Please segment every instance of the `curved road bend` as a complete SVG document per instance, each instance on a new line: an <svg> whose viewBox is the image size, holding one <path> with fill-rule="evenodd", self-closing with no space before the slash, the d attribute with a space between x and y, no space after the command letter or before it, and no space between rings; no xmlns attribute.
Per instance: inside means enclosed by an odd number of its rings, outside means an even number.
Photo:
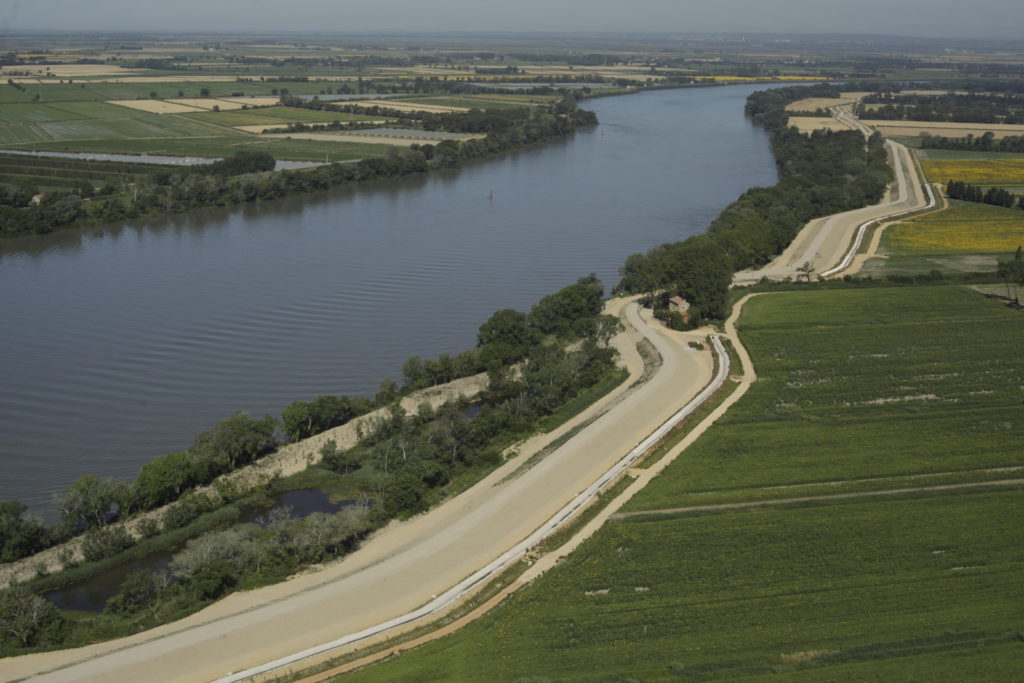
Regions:
<svg viewBox="0 0 1024 683"><path fill-rule="evenodd" d="M734 285L754 284L764 278L779 280L789 277L796 279L800 274L798 268L809 261L814 266L816 274L824 272L842 261L859 227L866 222L916 210L929 206L929 199L923 188L923 181L907 147L887 139L885 144L889 148L895 174L894 197L879 204L812 220L804 227L786 250L778 257L761 269L741 271L734 276ZM865 135L870 135L872 131L843 108L836 108L836 118Z"/></svg>
<svg viewBox="0 0 1024 683"><path fill-rule="evenodd" d="M516 545L598 478L709 383L713 364L709 352L690 349L674 333L641 323L634 303L630 303L629 318L662 354L663 364L654 376L548 457L517 477L498 484L510 469L504 466L470 490L430 512L382 531L357 552L324 570L259 590L236 594L185 620L127 638L68 651L39 654L5 660L0 667L0 678L10 681L33 676L42 681L208 681L267 662L368 628L418 608ZM624 344L633 345L636 333L622 335Z"/></svg>

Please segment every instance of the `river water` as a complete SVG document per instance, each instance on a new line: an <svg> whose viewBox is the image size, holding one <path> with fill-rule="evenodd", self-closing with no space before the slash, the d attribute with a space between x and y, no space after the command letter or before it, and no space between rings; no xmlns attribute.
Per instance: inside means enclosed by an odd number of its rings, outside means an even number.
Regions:
<svg viewBox="0 0 1024 683"><path fill-rule="evenodd" d="M595 271L609 289L626 255L702 232L722 208L750 186L773 184L777 177L765 134L743 118L744 98L757 87L735 86L654 92L588 101L602 123L571 138L456 170L227 210L205 210L163 219L0 243L0 466L0 501L16 498L49 516L54 495L84 472L129 479L150 458L188 446L194 435L236 411L278 414L290 401L330 393L372 394L383 377L397 378L406 357L460 351L474 344L477 328L493 311L510 306L524 311L542 296Z"/></svg>

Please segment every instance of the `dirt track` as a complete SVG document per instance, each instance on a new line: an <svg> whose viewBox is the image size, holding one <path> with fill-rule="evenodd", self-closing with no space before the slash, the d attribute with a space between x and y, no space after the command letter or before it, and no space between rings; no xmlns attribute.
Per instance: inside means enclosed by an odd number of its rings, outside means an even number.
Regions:
<svg viewBox="0 0 1024 683"><path fill-rule="evenodd" d="M917 493L977 488L1017 486L1024 485L1024 479L985 481L911 488L889 489L823 495L715 504L653 510L635 511L616 514L615 518L619 519L648 516L669 515L684 513L769 507L812 502L820 502Z"/></svg>
<svg viewBox="0 0 1024 683"><path fill-rule="evenodd" d="M798 268L809 261L814 268L814 273L823 273L843 260L859 227L866 222L922 208L928 206L928 198L922 187L923 181L907 147L890 141L886 141L896 178L890 195L879 204L813 220L804 227L786 250L769 264L759 269L741 271L734 276L734 285L754 284L764 278L772 280L797 279L800 275ZM850 127L868 135L870 130L842 109L838 109L835 117Z"/></svg>
<svg viewBox="0 0 1024 683"><path fill-rule="evenodd" d="M654 377L621 400L614 393L558 430L521 447L519 455L469 491L426 514L386 528L348 558L317 572L257 591L233 595L192 617L136 636L76 650L33 655L5 661L2 676L5 681L34 675L45 681L96 680L113 681L210 680L353 633L414 610L522 540L615 463L701 389L712 376L710 352L698 352L681 343L679 335L641 324L644 333L663 356L663 364ZM505 481L529 453L618 400L608 412L528 471ZM641 375L643 365L634 347L641 335L634 331L620 336L618 342L633 379ZM618 314L625 301L611 301L611 311Z"/></svg>

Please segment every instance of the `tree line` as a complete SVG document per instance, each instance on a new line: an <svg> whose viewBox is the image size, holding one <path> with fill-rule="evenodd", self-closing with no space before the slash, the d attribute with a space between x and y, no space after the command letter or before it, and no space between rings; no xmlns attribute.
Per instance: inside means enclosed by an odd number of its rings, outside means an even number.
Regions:
<svg viewBox="0 0 1024 683"><path fill-rule="evenodd" d="M1017 124L1024 122L1024 98L1014 93L986 94L970 93L966 94L948 93L941 95L916 95L897 93L878 94L865 96L858 108L858 114L864 118L887 120L908 120L912 121ZM868 110L867 104L882 104L881 108Z"/></svg>
<svg viewBox="0 0 1024 683"><path fill-rule="evenodd" d="M951 180L947 183L946 191L949 198L959 200L992 205L1007 208L1011 208L1017 205L1024 209L1024 200L1019 201L1016 196L1003 188L993 187L986 189L960 181Z"/></svg>
<svg viewBox="0 0 1024 683"><path fill-rule="evenodd" d="M628 257L620 270L621 280L618 287L621 292L684 296L690 303L691 325L698 325L701 318L722 319L727 315L729 289L734 271L763 265L787 246L805 223L816 217L853 209L879 201L892 177L882 137L875 133L865 144L863 136L853 131L818 131L806 136L788 125L787 103L805 98L838 96L839 89L829 85L805 87L798 86L757 92L748 97L746 112L772 133L771 145L779 175L779 183L771 187L755 187L745 192L712 222L707 233L680 242L664 244Z"/></svg>
<svg viewBox="0 0 1024 683"><path fill-rule="evenodd" d="M923 133L921 137L921 149L929 149L963 150L967 151L1024 153L1024 136L1007 136L997 140L993 132L987 132L980 136L969 135L959 138L951 138Z"/></svg>

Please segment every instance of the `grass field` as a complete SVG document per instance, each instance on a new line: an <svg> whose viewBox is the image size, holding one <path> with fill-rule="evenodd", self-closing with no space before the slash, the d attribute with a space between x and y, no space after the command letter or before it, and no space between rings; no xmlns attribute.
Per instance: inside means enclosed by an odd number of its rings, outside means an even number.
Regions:
<svg viewBox="0 0 1024 683"><path fill-rule="evenodd" d="M741 319L741 335L752 354L760 378L742 400L628 506L649 513L615 519L556 568L462 631L351 676L356 680L595 680L756 679L770 676L814 680L1009 680L1019 675L1024 584L1024 527L1018 523L1024 486L935 491L703 512L656 514L652 510L714 500L743 501L801 495L814 486L838 493L843 487L823 482L903 475L914 489L931 484L924 474L955 471L954 480L974 480L982 468L1024 465L1020 403L1024 364L1013 340L1024 338L1024 317L963 288L943 287L798 292L753 298ZM795 483L804 489L766 489ZM1020 471L991 474L1007 480Z"/></svg>
<svg viewBox="0 0 1024 683"><path fill-rule="evenodd" d="M1010 186L1024 184L1024 158L1006 158L977 160L971 159L958 159L938 160L930 158L921 162L922 169L930 182L946 183L949 179L984 186Z"/></svg>
<svg viewBox="0 0 1024 683"><path fill-rule="evenodd" d="M742 402L628 506L631 511L746 500L752 490L775 486L799 487L773 490L770 497L840 492L848 486L822 483L880 477L897 477L892 486L905 485L915 476L952 472L974 477L980 469L1024 465L1024 452L1006 445L1024 442L1024 423L1018 418L1024 363L1013 361L1013 339L1024 333L1024 319L962 287L926 287L909 289L845 290L761 296L748 301L741 323L741 335L750 350L759 378Z"/></svg>

